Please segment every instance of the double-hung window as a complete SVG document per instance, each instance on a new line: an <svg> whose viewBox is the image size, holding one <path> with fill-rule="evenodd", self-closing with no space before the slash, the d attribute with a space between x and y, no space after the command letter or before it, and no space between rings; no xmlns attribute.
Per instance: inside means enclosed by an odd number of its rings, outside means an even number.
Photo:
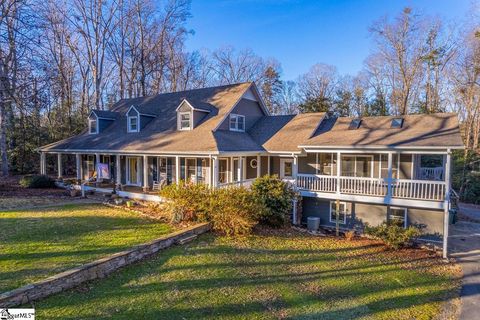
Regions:
<svg viewBox="0 0 480 320"><path fill-rule="evenodd" d="M97 119L89 119L89 133L92 134L96 134L98 133L97 129L98 127Z"/></svg>
<svg viewBox="0 0 480 320"><path fill-rule="evenodd" d="M244 132L245 130L245 116L236 114L230 114L230 131L235 131Z"/></svg>
<svg viewBox="0 0 480 320"><path fill-rule="evenodd" d="M182 112L178 115L180 116L179 123L179 129L182 130L190 130L191 128L191 113L189 112Z"/></svg>
<svg viewBox="0 0 480 320"><path fill-rule="evenodd" d="M138 117L139 116L129 116L128 119L128 132L139 132Z"/></svg>

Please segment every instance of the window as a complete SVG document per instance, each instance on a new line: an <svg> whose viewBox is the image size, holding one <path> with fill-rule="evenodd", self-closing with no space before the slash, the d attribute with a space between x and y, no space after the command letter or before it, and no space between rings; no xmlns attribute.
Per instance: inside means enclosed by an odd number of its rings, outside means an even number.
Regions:
<svg viewBox="0 0 480 320"><path fill-rule="evenodd" d="M128 120L128 132L139 132L138 117L136 116L129 116L127 122Z"/></svg>
<svg viewBox="0 0 480 320"><path fill-rule="evenodd" d="M362 177L373 177L373 156L348 155L344 155L346 156L342 156L341 169L341 176Z"/></svg>
<svg viewBox="0 0 480 320"><path fill-rule="evenodd" d="M390 207L390 221L399 225L405 228L407 227L407 208L395 207Z"/></svg>
<svg viewBox="0 0 480 320"><path fill-rule="evenodd" d="M180 130L190 130L191 128L191 116L190 112L183 112L181 113L180 114Z"/></svg>
<svg viewBox="0 0 480 320"><path fill-rule="evenodd" d="M356 118L352 120L350 124L348 129L351 130L358 129L361 123L361 119L357 118Z"/></svg>
<svg viewBox="0 0 480 320"><path fill-rule="evenodd" d="M380 157L380 178L388 178L388 155L386 154L381 154ZM399 179L399 155L397 154L392 154L392 178L395 179Z"/></svg>
<svg viewBox="0 0 480 320"><path fill-rule="evenodd" d="M340 202L339 205L339 223L342 224L346 224L346 221L347 207L345 202ZM336 208L336 201L331 201L330 204L330 222L335 223L336 223L337 219Z"/></svg>
<svg viewBox="0 0 480 320"><path fill-rule="evenodd" d="M230 114L230 130L233 131L237 131L244 132L245 130L245 116L241 115L234 114Z"/></svg>
<svg viewBox="0 0 480 320"><path fill-rule="evenodd" d="M403 118L393 118L391 122L391 128L402 128L404 120Z"/></svg>
<svg viewBox="0 0 480 320"><path fill-rule="evenodd" d="M97 120L95 119L89 119L89 133L92 134L96 134L98 133L98 129Z"/></svg>
<svg viewBox="0 0 480 320"><path fill-rule="evenodd" d="M333 175L333 170L334 164L333 153L317 153L317 161L318 165L317 170L317 174L326 175Z"/></svg>

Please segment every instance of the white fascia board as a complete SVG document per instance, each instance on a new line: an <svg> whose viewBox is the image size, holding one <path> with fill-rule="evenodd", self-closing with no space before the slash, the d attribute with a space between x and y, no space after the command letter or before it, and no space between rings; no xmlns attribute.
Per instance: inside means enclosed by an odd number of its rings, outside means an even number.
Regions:
<svg viewBox="0 0 480 320"><path fill-rule="evenodd" d="M412 207L417 208L429 209L434 210L444 210L444 201L435 201L417 200L405 199L393 198L379 197L359 195L352 195L331 193L321 192L317 192L305 190L300 190L301 195L305 197L312 197L325 199L330 200L338 200L350 202L360 202L365 203L376 204Z"/></svg>

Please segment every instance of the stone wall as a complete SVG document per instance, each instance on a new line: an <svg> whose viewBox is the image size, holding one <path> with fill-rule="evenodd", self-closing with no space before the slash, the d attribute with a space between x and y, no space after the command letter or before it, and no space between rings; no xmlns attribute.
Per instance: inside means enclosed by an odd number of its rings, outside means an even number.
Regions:
<svg viewBox="0 0 480 320"><path fill-rule="evenodd" d="M39 282L21 287L5 293L0 294L0 308L12 307L31 302L74 287L82 283L95 279L102 278L120 268L140 260L161 250L169 247L176 243L183 243L197 235L204 233L210 230L210 224L205 223L196 225L162 237L151 242L136 246L129 250L120 252L67 271L57 274Z"/></svg>

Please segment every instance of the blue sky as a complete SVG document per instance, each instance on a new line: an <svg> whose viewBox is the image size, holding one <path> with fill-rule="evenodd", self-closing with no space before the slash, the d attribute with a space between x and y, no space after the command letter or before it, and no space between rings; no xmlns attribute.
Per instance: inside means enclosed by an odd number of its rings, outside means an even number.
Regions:
<svg viewBox="0 0 480 320"><path fill-rule="evenodd" d="M376 20L385 15L392 17L399 13L405 6L413 7L428 15L441 17L449 21L457 20L462 22L471 6L471 0L423 0L411 1L389 0L339 0L335 1L293 0L192 0L192 17L186 26L196 32L187 41L187 50L198 50L204 48L213 50L223 46L231 45L238 49L250 48L260 56L276 58L282 65L284 79L290 80L307 71L310 66L319 62L335 65L342 74L348 73L355 74L362 68L363 61L369 53L372 42L368 34L368 27Z"/></svg>

